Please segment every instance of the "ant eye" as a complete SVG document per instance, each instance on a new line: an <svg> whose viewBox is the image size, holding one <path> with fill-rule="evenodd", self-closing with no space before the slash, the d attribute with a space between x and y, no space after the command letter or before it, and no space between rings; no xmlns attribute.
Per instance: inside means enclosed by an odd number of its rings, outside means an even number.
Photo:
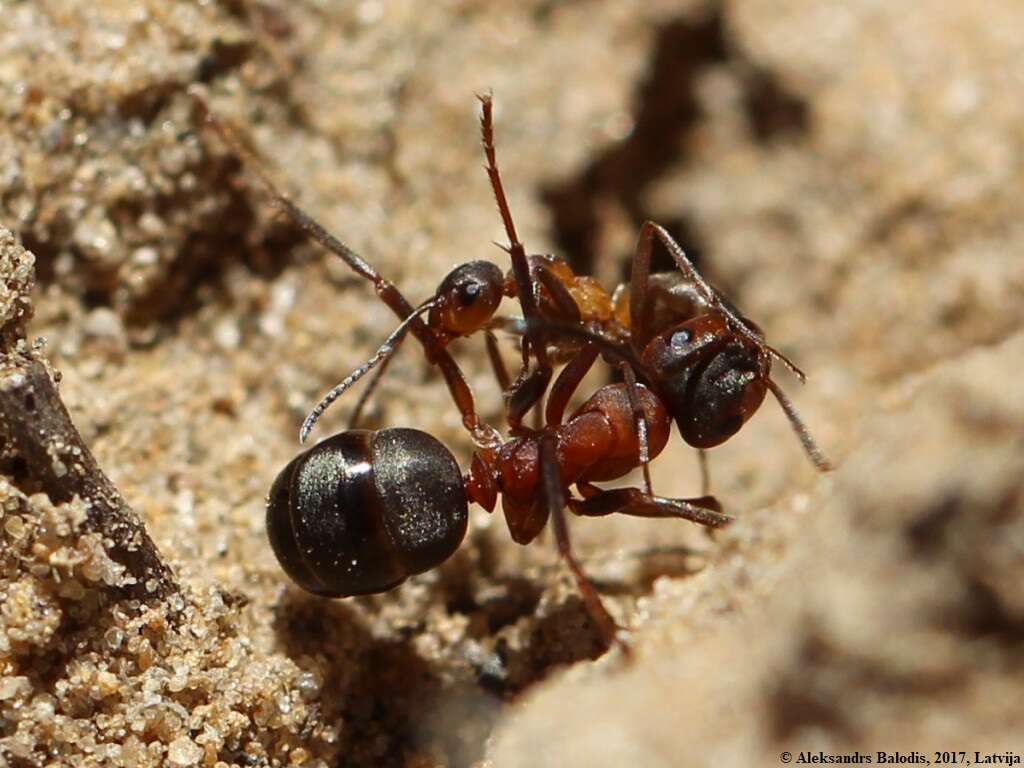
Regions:
<svg viewBox="0 0 1024 768"><path fill-rule="evenodd" d="M435 296L437 303L433 312L437 316L432 322L447 333L457 336L468 335L480 329L490 320L501 301L504 276L500 269L490 262L474 261L461 265L448 274L439 286Z"/></svg>
<svg viewBox="0 0 1024 768"><path fill-rule="evenodd" d="M670 346L675 351L680 351L686 348L692 340L693 336L692 332L687 329L683 329L674 333L670 340Z"/></svg>
<svg viewBox="0 0 1024 768"><path fill-rule="evenodd" d="M462 306L468 306L472 304L479 298L481 291L481 286L475 282L470 282L458 286L457 291L457 299Z"/></svg>

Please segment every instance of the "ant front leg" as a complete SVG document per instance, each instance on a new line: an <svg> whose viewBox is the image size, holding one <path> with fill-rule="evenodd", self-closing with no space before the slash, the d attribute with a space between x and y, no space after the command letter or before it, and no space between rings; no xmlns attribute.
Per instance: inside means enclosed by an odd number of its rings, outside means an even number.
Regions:
<svg viewBox="0 0 1024 768"><path fill-rule="evenodd" d="M573 575L587 611L599 631L607 648L617 643L625 655L630 655L630 647L618 637L619 627L604 605L599 594L573 553L565 514L566 500L565 488L559 475L556 437L552 431L547 430L540 436L539 457L542 479L541 489L551 520L559 553L565 561Z"/></svg>
<svg viewBox="0 0 1024 768"><path fill-rule="evenodd" d="M675 499L653 495L636 488L603 489L588 483L577 483L584 500L569 500L570 507L576 515L599 517L617 513L632 516L650 518L672 518L685 519L712 528L718 528L732 522L733 518L722 513L720 504L712 495L686 499Z"/></svg>

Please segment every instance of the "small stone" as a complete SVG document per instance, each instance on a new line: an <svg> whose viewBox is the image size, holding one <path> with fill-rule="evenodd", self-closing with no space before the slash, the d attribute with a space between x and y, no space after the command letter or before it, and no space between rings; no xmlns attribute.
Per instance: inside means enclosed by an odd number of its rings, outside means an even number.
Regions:
<svg viewBox="0 0 1024 768"><path fill-rule="evenodd" d="M186 688L188 680L187 674L183 672L177 672L168 680L167 684L168 690L173 693L177 693L180 692Z"/></svg>
<svg viewBox="0 0 1024 768"><path fill-rule="evenodd" d="M26 529L24 523L23 518L17 515L14 515L7 518L4 522L4 529L6 533L16 540L22 538L25 534Z"/></svg>
<svg viewBox="0 0 1024 768"><path fill-rule="evenodd" d="M4 677L0 679L0 700L7 700L15 697L23 687L26 687L27 681L25 677Z"/></svg>
<svg viewBox="0 0 1024 768"><path fill-rule="evenodd" d="M85 319L83 327L86 334L93 337L102 338L121 338L124 334L124 329L120 317L111 309L104 307L100 307L91 311Z"/></svg>
<svg viewBox="0 0 1024 768"><path fill-rule="evenodd" d="M104 635L104 642L107 648L112 651L116 651L120 649L124 641L125 637L123 630L117 627L109 628Z"/></svg>
<svg viewBox="0 0 1024 768"><path fill-rule="evenodd" d="M315 699L319 694L321 687L321 680L317 673L311 671L307 671L300 674L297 683L297 687L302 698L307 701Z"/></svg>
<svg viewBox="0 0 1024 768"><path fill-rule="evenodd" d="M91 211L79 220L73 232L73 239L76 245L90 258L103 258L117 236L117 232L110 220L98 211Z"/></svg>
<svg viewBox="0 0 1024 768"><path fill-rule="evenodd" d="M197 765L204 755L203 750L190 738L186 736L182 736L172 741L168 748L168 763L175 766L190 766Z"/></svg>
<svg viewBox="0 0 1024 768"><path fill-rule="evenodd" d="M213 336L216 343L222 350L229 351L235 349L239 346L241 335L238 325L232 318L226 318L215 325Z"/></svg>

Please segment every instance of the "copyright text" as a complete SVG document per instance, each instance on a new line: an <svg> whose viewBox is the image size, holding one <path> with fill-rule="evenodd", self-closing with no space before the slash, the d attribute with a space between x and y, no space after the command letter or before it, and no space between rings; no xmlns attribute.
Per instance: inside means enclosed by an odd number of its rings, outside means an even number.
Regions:
<svg viewBox="0 0 1024 768"><path fill-rule="evenodd" d="M1022 761L1021 754L1012 751L998 752L974 751L936 751L929 753L914 751L903 752L895 751L882 751L868 752L856 751L848 753L828 753L821 751L801 751L794 753L786 751L781 753L780 760L783 764L806 765L837 764L886 765L972 765L1007 766L1020 765Z"/></svg>

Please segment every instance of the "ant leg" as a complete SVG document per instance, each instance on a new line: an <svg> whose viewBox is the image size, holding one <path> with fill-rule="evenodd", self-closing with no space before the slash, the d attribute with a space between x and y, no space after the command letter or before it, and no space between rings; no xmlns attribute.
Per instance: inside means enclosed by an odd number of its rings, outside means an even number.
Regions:
<svg viewBox="0 0 1024 768"><path fill-rule="evenodd" d="M503 394L509 389L511 381L505 362L501 355L497 339L494 333L489 328L484 330L485 340L487 352L492 370Z"/></svg>
<svg viewBox="0 0 1024 768"><path fill-rule="evenodd" d="M539 456L542 478L542 490L552 523L559 553L565 561L574 577L588 613L598 629L607 648L617 642L625 654L629 653L629 647L618 638L618 626L605 607L598 592L573 554L564 510L566 505L565 488L558 474L557 447L554 433L546 430L540 438Z"/></svg>
<svg viewBox="0 0 1024 768"><path fill-rule="evenodd" d="M301 209L279 190L252 151L245 146L230 127L213 113L197 90L190 88L190 94L203 112L206 122L212 126L225 142L255 173L276 206L283 210L296 226L314 241L340 258L357 274L373 284L378 296L395 314L400 320L404 320L414 312L414 308L395 285L381 275L366 261L353 250L328 232L324 227ZM438 366L454 401L462 416L463 423L478 444L485 445L500 443L500 435L489 425L481 423L476 412L472 394L464 375L454 359L427 324L417 316L409 328L424 348L428 361Z"/></svg>
<svg viewBox="0 0 1024 768"><path fill-rule="evenodd" d="M526 320L540 317L532 277L524 247L519 240L496 161L493 128L493 103L490 94L477 96L482 105L481 122L481 137L487 163L486 169L509 242L507 250L509 254L518 297ZM507 417L512 432L521 427L522 417L540 400L552 376L552 367L548 358L544 331L541 327L527 323L525 340L537 361L538 367L533 373L526 374L526 359L515 386L516 391L510 398Z"/></svg>
<svg viewBox="0 0 1024 768"><path fill-rule="evenodd" d="M779 351L766 344L764 340L715 290L700 274L679 245L663 227L651 221L645 221L641 228L633 263L634 273L640 275L643 280L645 289L650 266L651 250L653 237L657 236L672 257L681 273L695 285L706 301L724 315L732 326L760 348L783 363L802 382L806 380L805 373ZM644 294L638 295L638 289L631 288L631 318L634 311L641 311ZM632 303L637 298L637 304Z"/></svg>
<svg viewBox="0 0 1024 768"><path fill-rule="evenodd" d="M697 453L701 479L701 493L706 496L710 493L710 477L708 459L708 452L704 449L697 449Z"/></svg>
<svg viewBox="0 0 1024 768"><path fill-rule="evenodd" d="M636 351L643 351L653 334L649 326L648 297L651 255L651 237L644 238L644 229L642 228L631 263L629 306L631 344Z"/></svg>
<svg viewBox="0 0 1024 768"><path fill-rule="evenodd" d="M530 338L524 337L522 347L524 356L521 374L513 385L510 393L506 410L506 417L513 433L517 432L526 413L538 403L551 380L553 369L545 346L543 356L544 363L527 375L526 370L529 360ZM579 324L582 320L579 308L564 284L555 273L543 265L539 265L531 272L536 279L533 284L535 289L534 302L539 309L541 285L547 289L559 319L570 324ZM539 364L542 355L536 354ZM547 337L541 343L547 343Z"/></svg>
<svg viewBox="0 0 1024 768"><path fill-rule="evenodd" d="M514 435L522 432L522 422L527 413L540 401L550 382L553 372L551 366L536 368L524 376L520 376L511 386L506 406L506 419L508 423L510 433ZM527 344L529 340L524 339L523 343Z"/></svg>
<svg viewBox="0 0 1024 768"><path fill-rule="evenodd" d="M637 383L634 370L625 362L618 364L626 385L626 390L633 416L639 444L639 459L642 469L646 494L653 496L653 491L649 465L650 461L647 419L637 392Z"/></svg>
<svg viewBox="0 0 1024 768"><path fill-rule="evenodd" d="M547 289L558 312L558 319L572 323L580 323L582 319L579 308L565 284L557 275L544 265L538 265L535 270L537 294L538 298L541 286ZM536 302L539 304L539 297Z"/></svg>
<svg viewBox="0 0 1024 768"><path fill-rule="evenodd" d="M582 381L593 365L597 358L599 351L595 345L588 345L578 352L564 367L555 381L548 396L545 412L545 421L548 426L553 427L561 424L569 402Z"/></svg>
<svg viewBox="0 0 1024 768"><path fill-rule="evenodd" d="M684 499L675 499L648 494L638 488L602 489L587 483L578 483L584 500L570 500L569 505L575 514L583 516L604 516L615 513L648 518L676 518L685 519L712 528L720 527L732 522L733 518L722 513L718 501L712 496Z"/></svg>

